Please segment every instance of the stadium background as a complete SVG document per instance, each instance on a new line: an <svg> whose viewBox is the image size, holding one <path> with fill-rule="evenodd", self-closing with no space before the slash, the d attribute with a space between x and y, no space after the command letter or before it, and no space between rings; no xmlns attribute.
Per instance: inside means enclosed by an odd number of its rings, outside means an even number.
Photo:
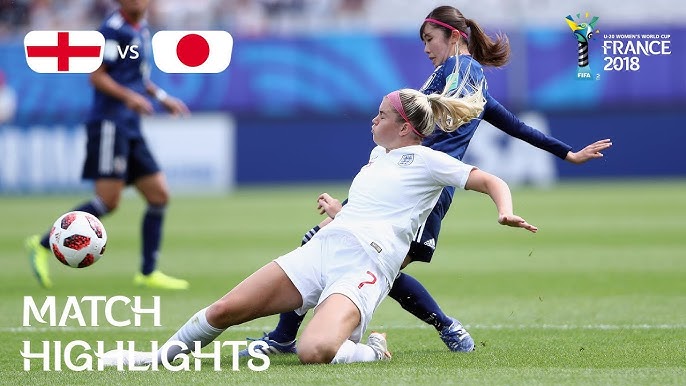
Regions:
<svg viewBox="0 0 686 386"><path fill-rule="evenodd" d="M185 101L198 118L210 113L211 124L204 121L171 122L177 129L162 135L170 146L155 144L176 190L228 191L236 184L291 183L350 180L372 145L368 129L381 95L401 87L420 87L432 69L418 37L419 20L439 1L416 2L357 0L220 1L206 0L201 7L189 7L181 1L154 1L150 16L152 29L226 29L236 38L231 65L224 73L200 75L166 74L153 70L153 80ZM561 139L578 149L595 139L612 138L615 145L604 160L576 168L483 125L466 158L514 184L525 183L548 186L560 179L614 177L683 177L686 173L682 145L686 140L686 132L678 129L685 118L686 84L683 69L686 64L686 29L681 21L686 12L670 7L675 2L657 1L647 9L635 1L562 4L552 1L517 1L508 2L490 1L476 5L452 1L469 17L479 21L490 33L505 32L512 44L512 61L505 69L487 70L490 92L509 109L518 113L532 125ZM36 74L27 67L23 53L23 33L33 29L95 29L109 1L63 1L3 2L0 35L0 68L8 85L15 90L18 102L13 119L2 123L0 134L0 193L71 191L80 189L81 122L89 107L91 95L86 75ZM669 34L671 55L640 57L640 71L603 71L603 34ZM586 12L600 17L595 37L590 43L591 70L601 79L585 82L576 79L576 43L563 17ZM151 130L171 125L162 118Z"/></svg>

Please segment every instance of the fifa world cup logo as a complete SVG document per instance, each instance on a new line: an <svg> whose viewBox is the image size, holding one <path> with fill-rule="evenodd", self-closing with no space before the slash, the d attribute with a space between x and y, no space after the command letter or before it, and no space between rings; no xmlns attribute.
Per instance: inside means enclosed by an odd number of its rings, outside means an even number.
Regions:
<svg viewBox="0 0 686 386"><path fill-rule="evenodd" d="M578 63L577 78L591 80L593 79L589 64L589 57L588 44L589 40L593 36L595 25L600 17L594 16L590 22L578 22L573 19L571 15L568 15L565 20L571 29L578 43ZM588 18L590 14L586 13L586 18ZM580 14L577 14L577 19L580 18Z"/></svg>

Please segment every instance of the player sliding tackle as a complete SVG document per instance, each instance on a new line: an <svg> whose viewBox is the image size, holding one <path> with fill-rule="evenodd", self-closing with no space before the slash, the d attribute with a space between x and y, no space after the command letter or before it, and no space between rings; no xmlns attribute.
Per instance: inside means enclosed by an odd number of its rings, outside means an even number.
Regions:
<svg viewBox="0 0 686 386"><path fill-rule="evenodd" d="M359 343L376 308L386 296L403 263L413 237L436 203L444 187L452 186L488 194L496 205L500 224L536 232L537 228L513 213L511 193L506 183L494 176L442 153L421 145L421 139L433 132L436 125L443 131L453 131L478 116L483 111L484 100L481 83L474 92L458 98L448 98L438 94L428 95L409 89L394 91L384 97L371 127L374 142L378 145L371 152L368 164L361 168L351 184L347 203L330 224L319 232L305 245L268 263L236 286L219 300L199 311L168 340L169 348L155 353L134 353L112 351L105 354L105 362L111 365L133 358L137 365L165 359L171 362L178 353L187 353L198 341L203 347L215 339L227 328L261 317L293 310L301 314L315 307L314 315L298 340L297 355L302 363L342 363L376 361L390 358L384 333L371 333L366 344ZM318 202L322 209L334 203L327 195L321 195Z"/></svg>
<svg viewBox="0 0 686 386"><path fill-rule="evenodd" d="M439 6L426 15L419 29L419 35L423 43L424 52L435 68L420 90L425 94L442 93L446 95L460 92L459 84L466 81L476 84L486 81L482 67L503 67L508 63L510 54L508 39L502 34L493 39L487 35L475 20L467 18L457 9L451 6ZM613 145L609 139L597 141L577 151L573 151L572 147L525 124L484 89L483 93L486 103L480 116L452 132L437 130L422 141L423 145L462 160L474 135L478 130L482 121L488 122L506 134L519 139L573 164L581 164L603 156L602 151ZM474 339L458 319L445 312L423 284L411 275L401 272L395 279L388 296L394 300L404 309L420 320L434 328L442 342L453 352L471 352L474 348ZM442 222L451 207L455 190L453 186L445 188L436 204L410 245L407 255L411 261L431 263L438 247ZM296 337L304 316L293 312L280 314L279 323L273 330L254 340L269 346L261 352L268 354L296 353ZM306 232L302 238L302 244L307 243L331 218L326 218ZM468 301L463 294L453 294L452 298L461 303ZM248 350L242 350L239 355L248 356ZM455 262L460 256L453 256Z"/></svg>

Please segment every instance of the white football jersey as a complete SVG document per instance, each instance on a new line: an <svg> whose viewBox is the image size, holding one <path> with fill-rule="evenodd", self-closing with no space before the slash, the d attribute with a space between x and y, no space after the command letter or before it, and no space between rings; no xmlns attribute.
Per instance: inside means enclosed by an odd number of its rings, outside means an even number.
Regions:
<svg viewBox="0 0 686 386"><path fill-rule="evenodd" d="M372 150L368 164L363 167L353 180L348 195L348 202L329 225L319 232L340 230L351 233L378 259L378 264L388 279L392 281L399 270L413 238L419 227L426 219L438 200L443 187L448 186L464 189L470 172L474 167L466 164L442 152L436 151L424 146L418 145L404 147L387 152L384 148L378 146Z"/></svg>

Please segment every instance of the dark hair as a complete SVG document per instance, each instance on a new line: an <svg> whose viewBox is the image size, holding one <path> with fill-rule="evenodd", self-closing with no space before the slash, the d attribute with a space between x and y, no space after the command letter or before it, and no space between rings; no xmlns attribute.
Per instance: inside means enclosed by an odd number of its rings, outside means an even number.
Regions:
<svg viewBox="0 0 686 386"><path fill-rule="evenodd" d="M456 8L451 6L439 6L431 11L426 18L432 18L447 24L468 35L468 49L471 55L476 61L485 66L500 67L505 65L509 61L510 55L510 50L509 41L506 35L497 33L495 41L491 39L475 21L465 18L463 14ZM433 25L443 29L446 37L450 36L452 32L450 29L438 24ZM428 22L424 21L420 27L420 39L422 39L423 32L425 27Z"/></svg>

